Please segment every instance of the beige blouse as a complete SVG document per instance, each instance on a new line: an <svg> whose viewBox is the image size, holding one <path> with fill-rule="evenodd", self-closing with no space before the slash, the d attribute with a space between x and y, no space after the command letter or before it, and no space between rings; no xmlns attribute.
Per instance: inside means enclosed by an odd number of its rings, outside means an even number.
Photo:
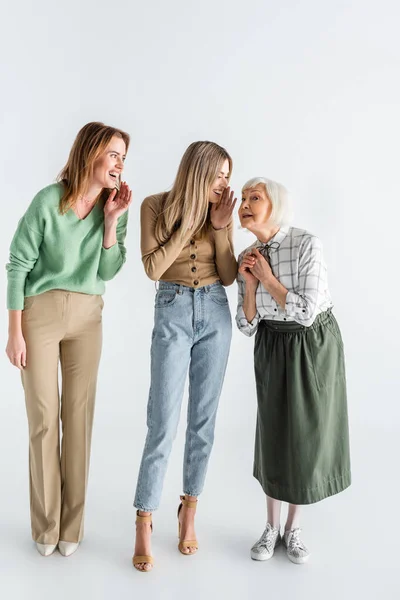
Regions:
<svg viewBox="0 0 400 600"><path fill-rule="evenodd" d="M196 288L211 284L219 280L226 286L231 285L237 276L237 262L234 254L232 237L233 223L232 219L226 228L219 230L212 230L210 235L202 239L192 238L190 230L182 241L179 231L174 232L166 243L160 245L155 236L155 229L157 220L160 213L163 194L157 194L146 198L143 202L141 208L141 249L142 259L146 273L152 280L162 280Z"/></svg>

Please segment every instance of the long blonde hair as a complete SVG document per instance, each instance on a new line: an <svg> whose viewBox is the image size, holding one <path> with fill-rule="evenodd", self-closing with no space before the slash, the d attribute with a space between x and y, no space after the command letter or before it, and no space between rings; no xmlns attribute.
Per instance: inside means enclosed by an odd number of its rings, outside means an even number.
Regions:
<svg viewBox="0 0 400 600"><path fill-rule="evenodd" d="M203 235L210 225L209 212L209 198L210 188L218 174L224 161L229 160L229 177L232 171L232 159L226 150L214 142L200 141L191 144L185 152L181 160L173 187L164 197L162 209L156 224L155 235L160 243L165 243L170 237L173 232L179 229L183 238L192 223L193 237L197 234Z"/></svg>
<svg viewBox="0 0 400 600"><path fill-rule="evenodd" d="M130 136L121 130L106 125L100 122L90 122L83 127L78 133L71 149L68 160L66 164L58 176L57 181L63 184L65 191L60 203L60 210L61 214L65 214L69 209L74 207L79 196L84 195L87 190L88 184L93 173L95 161L100 157L107 147L113 136L117 136L123 139L127 151L129 146Z"/></svg>

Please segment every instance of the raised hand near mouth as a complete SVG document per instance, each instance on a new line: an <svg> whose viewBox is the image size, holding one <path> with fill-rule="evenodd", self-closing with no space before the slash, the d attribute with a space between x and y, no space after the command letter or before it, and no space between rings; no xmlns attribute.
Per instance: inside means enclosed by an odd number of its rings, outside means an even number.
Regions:
<svg viewBox="0 0 400 600"><path fill-rule="evenodd" d="M120 188L119 190L115 189L111 192L104 206L104 215L106 221L110 221L117 220L121 215L127 211L131 203L132 199L132 192L126 182L121 182Z"/></svg>
<svg viewBox="0 0 400 600"><path fill-rule="evenodd" d="M237 198L234 198L234 191L228 186L223 192L221 199L217 204L213 204L211 209L211 213L210 215L212 227L217 230L225 228L228 224L232 216L233 211L237 201Z"/></svg>

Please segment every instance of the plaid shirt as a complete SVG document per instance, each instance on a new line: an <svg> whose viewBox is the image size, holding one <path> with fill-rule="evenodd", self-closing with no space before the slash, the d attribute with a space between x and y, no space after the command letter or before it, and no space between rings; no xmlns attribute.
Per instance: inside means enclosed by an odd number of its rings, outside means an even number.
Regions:
<svg viewBox="0 0 400 600"><path fill-rule="evenodd" d="M292 227L280 229L268 243L264 244L257 240L254 244L241 253L238 261L240 266L244 255L250 252L256 246L270 264L273 274L288 291L284 311L259 282L256 293L256 305L257 313L252 321L248 322L244 313L243 304L246 284L242 275L238 273L238 305L236 319L238 327L245 335L250 336L254 334L260 320L295 321L304 326L311 326L317 315L333 307L327 284L327 272L322 253L322 245L318 238L304 230Z"/></svg>

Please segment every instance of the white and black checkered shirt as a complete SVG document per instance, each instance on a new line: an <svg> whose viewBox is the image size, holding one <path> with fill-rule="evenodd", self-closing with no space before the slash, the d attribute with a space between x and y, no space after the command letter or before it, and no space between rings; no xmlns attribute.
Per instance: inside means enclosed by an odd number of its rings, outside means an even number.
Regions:
<svg viewBox="0 0 400 600"><path fill-rule="evenodd" d="M284 311L259 282L256 294L256 303L257 313L252 321L248 322L243 310L243 304L246 282L239 272L238 279L238 305L236 319L238 327L245 335L250 336L254 334L260 320L266 319L284 321L295 321L305 326L311 326L317 315L333 307L327 283L327 271L323 256L321 242L317 237L301 229L292 227L280 229L268 243L264 244L257 240L254 244L242 252L239 257L239 266L244 255L256 247L270 263L273 274L288 291Z"/></svg>

